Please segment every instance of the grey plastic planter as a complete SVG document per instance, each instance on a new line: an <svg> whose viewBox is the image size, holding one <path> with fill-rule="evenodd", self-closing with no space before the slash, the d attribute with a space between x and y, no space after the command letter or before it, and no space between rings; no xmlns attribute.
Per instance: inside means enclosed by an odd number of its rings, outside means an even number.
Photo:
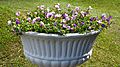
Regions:
<svg viewBox="0 0 120 67"><path fill-rule="evenodd" d="M86 34L76 34L78 33L72 34L67 34L64 36L62 36L54 34L37 33L35 32L27 32L22 35L21 34L22 45L23 43L24 52L25 56L34 63L39 65L41 67L76 67L76 65L81 64L90 58L90 57L92 53L92 49L93 43L97 36L100 32L101 31L96 31Z"/></svg>

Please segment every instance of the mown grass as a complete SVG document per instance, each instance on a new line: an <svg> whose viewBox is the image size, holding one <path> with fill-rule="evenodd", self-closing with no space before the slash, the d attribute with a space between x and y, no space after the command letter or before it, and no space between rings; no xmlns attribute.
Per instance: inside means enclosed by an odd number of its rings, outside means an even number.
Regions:
<svg viewBox="0 0 120 67"><path fill-rule="evenodd" d="M58 2L65 6L65 4L69 3L75 6L82 6L80 7L84 9L86 8L90 5L91 6L94 8L92 12L95 15L101 15L102 13L106 13L113 16L113 22L110 28L102 32L98 37L95 43L94 49L93 50L93 54L90 60L89 60L80 66L83 67L120 67L120 32L120 0L55 0L35 0L0 0L0 67L37 67L36 65L32 64L27 60L25 58L23 54L22 45L19 36L14 35L12 32L8 31L10 29L7 25L7 20L11 19L9 18L16 16L13 14L17 11L22 11L31 10L36 8L36 6L43 4L49 6L51 6ZM78 67L80 67L79 65Z"/></svg>

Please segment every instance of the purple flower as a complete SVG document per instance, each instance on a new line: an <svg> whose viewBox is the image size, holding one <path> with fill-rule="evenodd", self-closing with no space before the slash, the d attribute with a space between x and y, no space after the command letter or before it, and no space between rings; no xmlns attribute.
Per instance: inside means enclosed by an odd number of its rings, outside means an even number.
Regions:
<svg viewBox="0 0 120 67"><path fill-rule="evenodd" d="M78 11L81 9L78 7L76 7L75 10Z"/></svg>
<svg viewBox="0 0 120 67"><path fill-rule="evenodd" d="M41 10L44 10L44 5L42 5L40 6L37 7Z"/></svg>
<svg viewBox="0 0 120 67"><path fill-rule="evenodd" d="M67 26L67 29L70 30L72 28L69 26Z"/></svg>
<svg viewBox="0 0 120 67"><path fill-rule="evenodd" d="M49 18L53 16L53 13L49 12L51 13L47 13L46 18Z"/></svg>
<svg viewBox="0 0 120 67"><path fill-rule="evenodd" d="M95 21L97 19L95 17L91 17L90 20L91 21Z"/></svg>
<svg viewBox="0 0 120 67"><path fill-rule="evenodd" d="M76 15L74 15L70 18L73 20L77 19L76 18Z"/></svg>
<svg viewBox="0 0 120 67"><path fill-rule="evenodd" d="M17 13L16 11L16 16L20 16L20 11L18 11Z"/></svg>
<svg viewBox="0 0 120 67"><path fill-rule="evenodd" d="M40 21L40 17L36 17L36 21Z"/></svg>
<svg viewBox="0 0 120 67"><path fill-rule="evenodd" d="M40 21L40 26L44 26L44 22Z"/></svg>
<svg viewBox="0 0 120 67"><path fill-rule="evenodd" d="M103 21L104 20L107 18L104 16L101 17Z"/></svg>
<svg viewBox="0 0 120 67"><path fill-rule="evenodd" d="M78 15L78 12L73 13L76 15Z"/></svg>
<svg viewBox="0 0 120 67"><path fill-rule="evenodd" d="M67 15L66 13L62 15L63 19L66 19L64 18L68 17L68 13Z"/></svg>
<svg viewBox="0 0 120 67"><path fill-rule="evenodd" d="M84 25L86 23L82 22L81 21L81 25Z"/></svg>
<svg viewBox="0 0 120 67"><path fill-rule="evenodd" d="M54 26L57 26L57 22L54 22Z"/></svg>
<svg viewBox="0 0 120 67"><path fill-rule="evenodd" d="M33 25L36 21L36 18L35 17L32 21Z"/></svg>
<svg viewBox="0 0 120 67"><path fill-rule="evenodd" d="M109 23L107 24L110 24L110 19L112 19L112 16L108 16L110 17L105 20Z"/></svg>
<svg viewBox="0 0 120 67"><path fill-rule="evenodd" d="M100 25L104 28L105 26L105 24Z"/></svg>
<svg viewBox="0 0 120 67"><path fill-rule="evenodd" d="M73 33L74 29L74 28L70 28L70 29Z"/></svg>
<svg viewBox="0 0 120 67"><path fill-rule="evenodd" d="M95 19L92 17L91 16L90 21L93 21Z"/></svg>
<svg viewBox="0 0 120 67"><path fill-rule="evenodd" d="M106 14L102 14L101 19L104 20L106 19Z"/></svg>
<svg viewBox="0 0 120 67"><path fill-rule="evenodd" d="M18 18L16 18L16 24L20 24L20 22Z"/></svg>
<svg viewBox="0 0 120 67"><path fill-rule="evenodd" d="M30 21L31 19L31 17L29 17L28 16L27 21Z"/></svg>
<svg viewBox="0 0 120 67"><path fill-rule="evenodd" d="M76 25L78 24L73 24L74 27L78 26Z"/></svg>
<svg viewBox="0 0 120 67"><path fill-rule="evenodd" d="M96 20L98 20L98 16L97 15Z"/></svg>

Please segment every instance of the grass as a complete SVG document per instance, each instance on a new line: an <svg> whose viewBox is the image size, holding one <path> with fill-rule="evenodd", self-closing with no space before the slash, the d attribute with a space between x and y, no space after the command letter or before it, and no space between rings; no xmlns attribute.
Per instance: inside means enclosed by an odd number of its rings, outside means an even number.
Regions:
<svg viewBox="0 0 120 67"><path fill-rule="evenodd" d="M89 60L80 66L77 67L120 67L120 32L120 0L55 0L57 1L53 0L0 0L0 67L37 67L37 66L33 64L24 58L21 42L19 36L14 35L14 34L7 30L9 30L9 29L7 25L7 20L9 20L12 16L14 17L15 15L13 14L17 11L22 11L34 9L35 7L39 5L44 4L48 6L51 6L58 2L64 5L68 3L69 3L76 6L81 6L81 8L87 8L90 4L94 9L92 13L94 13L94 15L101 15L102 13L106 13L113 16L113 22L110 28L102 32L98 37L94 45L93 50L93 54L90 60Z"/></svg>

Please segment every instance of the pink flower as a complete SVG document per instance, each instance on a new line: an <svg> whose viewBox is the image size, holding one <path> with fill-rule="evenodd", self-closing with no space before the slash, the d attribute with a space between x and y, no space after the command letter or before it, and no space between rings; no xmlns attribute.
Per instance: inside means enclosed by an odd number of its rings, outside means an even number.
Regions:
<svg viewBox="0 0 120 67"><path fill-rule="evenodd" d="M20 16L20 11L18 11L17 13L16 11L16 16Z"/></svg>

